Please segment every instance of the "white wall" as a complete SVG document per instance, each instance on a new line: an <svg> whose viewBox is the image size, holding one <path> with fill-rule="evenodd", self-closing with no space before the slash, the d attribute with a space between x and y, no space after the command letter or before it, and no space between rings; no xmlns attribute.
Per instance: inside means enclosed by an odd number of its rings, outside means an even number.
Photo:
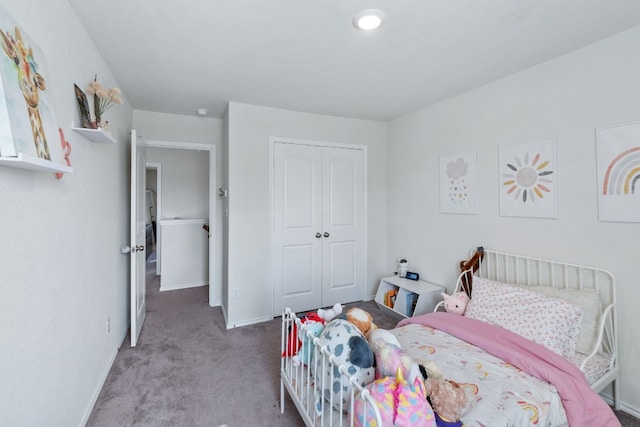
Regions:
<svg viewBox="0 0 640 427"><path fill-rule="evenodd" d="M621 391L623 407L637 416L640 412L640 366L635 362L640 349L636 325L640 323L640 313L636 306L640 298L637 270L640 260L638 249L639 223L599 222L597 209L595 128L611 124L640 120L640 26L624 33L396 120L390 124L389 151L389 256L386 264L392 269L396 257L405 256L421 275L452 290L457 272L456 262L466 258L470 249L478 245L494 249L600 266L617 275L620 330ZM498 145L555 134L557 141L559 219L499 217ZM478 148L478 175L479 213L475 215L440 214L439 209L439 155Z"/></svg>
<svg viewBox="0 0 640 427"><path fill-rule="evenodd" d="M368 146L367 179L368 238L367 253L367 294L372 298L375 292L379 278L388 273L384 268L387 242L386 229L386 159L387 123L350 119L303 113L243 104L232 102L228 108L229 133L228 152L229 217L228 222L228 289L238 289L238 296L229 293L226 310L228 327L235 326L272 318L272 301L270 247L270 211L269 188L270 137L277 137L363 145Z"/></svg>
<svg viewBox="0 0 640 427"><path fill-rule="evenodd" d="M120 253L120 247L128 242L128 179L129 175L128 132L131 127L132 108L127 104L115 106L104 115L118 144L96 144L70 130L71 121L79 122L73 83L84 89L97 72L99 80L108 87L117 86L108 68L66 0L36 1L0 0L0 4L16 21L44 53L48 72L45 76L59 125L72 146L71 159L74 172L58 181L53 174L0 167L1 220L0 225L0 386L0 425L53 425L78 426L86 419L128 327L128 274L129 258ZM59 144L56 134L50 140ZM109 318L111 323L109 333L106 326Z"/></svg>
<svg viewBox="0 0 640 427"><path fill-rule="evenodd" d="M180 218L184 219L209 218L209 151L203 151L169 148L147 147L147 162L161 164L161 205L160 210L162 216L159 220Z"/></svg>
<svg viewBox="0 0 640 427"><path fill-rule="evenodd" d="M178 142L218 145L223 140L224 124L222 119L206 117L179 115L138 110L134 110L133 115L133 123L138 135L147 139Z"/></svg>

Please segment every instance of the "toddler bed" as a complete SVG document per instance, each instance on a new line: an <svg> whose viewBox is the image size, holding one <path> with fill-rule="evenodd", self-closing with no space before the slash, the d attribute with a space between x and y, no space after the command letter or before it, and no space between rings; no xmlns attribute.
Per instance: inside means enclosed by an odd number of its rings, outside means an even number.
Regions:
<svg viewBox="0 0 640 427"><path fill-rule="evenodd" d="M457 381L466 391L468 401L460 417L466 426L525 426L529 425L570 426L614 426L619 424L609 407L597 394L610 384L614 406L618 406L618 373L615 298L615 278L605 270L575 264L484 250L484 258L478 270L473 273L472 298L464 316L438 312L403 320L391 333L395 335L406 353L418 363L435 362L446 378ZM294 314L287 311L283 317L281 376L281 400L287 388L306 425L383 425L374 400L363 386L363 376L350 374L348 361L338 360L328 350L324 356L341 381L354 386L337 388L337 394L328 391L313 363L294 367L288 353L291 322L299 321ZM359 398L368 403L374 418L365 421L354 419L351 407ZM311 334L317 344L313 352L322 352L324 342ZM305 325L299 323L300 331L305 334ZM343 399L345 388L352 395ZM334 404L345 401L345 407ZM460 278L455 291L460 289Z"/></svg>

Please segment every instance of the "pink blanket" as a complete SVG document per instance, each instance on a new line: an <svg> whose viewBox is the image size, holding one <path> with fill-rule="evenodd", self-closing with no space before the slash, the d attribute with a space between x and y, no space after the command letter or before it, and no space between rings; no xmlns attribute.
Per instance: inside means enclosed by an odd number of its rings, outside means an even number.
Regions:
<svg viewBox="0 0 640 427"><path fill-rule="evenodd" d="M583 374L576 366L559 355L539 345L505 329L466 317L444 312L437 312L402 320L397 327L413 323L425 325L448 333L476 346L540 379L547 381L556 387L564 406L570 426L577 427L620 427L620 423L606 402L590 388Z"/></svg>

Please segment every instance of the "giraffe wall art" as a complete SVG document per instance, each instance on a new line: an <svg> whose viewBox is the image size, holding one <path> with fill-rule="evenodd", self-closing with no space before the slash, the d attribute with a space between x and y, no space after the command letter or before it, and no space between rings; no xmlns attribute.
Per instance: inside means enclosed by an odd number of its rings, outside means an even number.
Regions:
<svg viewBox="0 0 640 427"><path fill-rule="evenodd" d="M46 160L60 162L64 161L62 150L58 140L58 129L46 80L46 72L43 54L37 46L28 36L4 11L0 9L0 76L0 156L15 156L20 153Z"/></svg>

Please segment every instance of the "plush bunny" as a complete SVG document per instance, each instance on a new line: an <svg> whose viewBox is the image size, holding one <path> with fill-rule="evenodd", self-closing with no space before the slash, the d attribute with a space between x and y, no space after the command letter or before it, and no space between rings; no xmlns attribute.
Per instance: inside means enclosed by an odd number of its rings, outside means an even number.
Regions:
<svg viewBox="0 0 640 427"><path fill-rule="evenodd" d="M469 296L465 292L461 291L457 292L450 296L445 293L440 293L444 299L444 307L447 312L455 314L464 315L468 304L470 300Z"/></svg>

